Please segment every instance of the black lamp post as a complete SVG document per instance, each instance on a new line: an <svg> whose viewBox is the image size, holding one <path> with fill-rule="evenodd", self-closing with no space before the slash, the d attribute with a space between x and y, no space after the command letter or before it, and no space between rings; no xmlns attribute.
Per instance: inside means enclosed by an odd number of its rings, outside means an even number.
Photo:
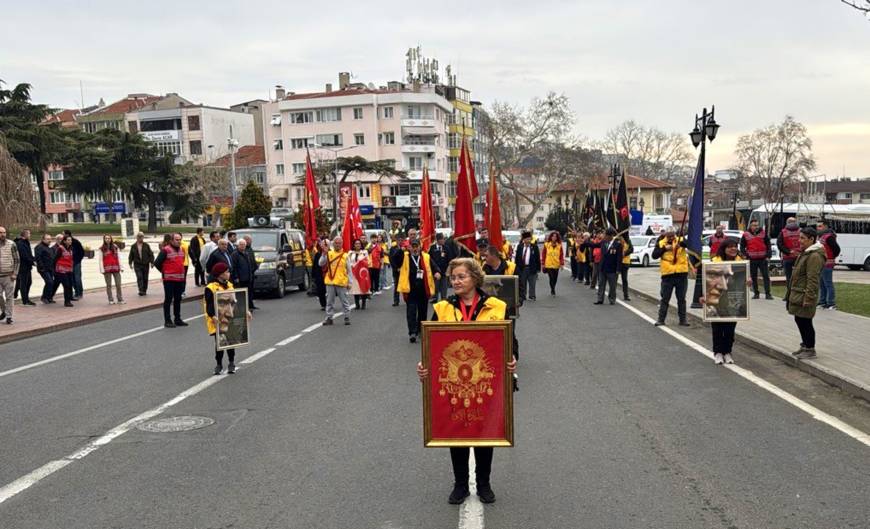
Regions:
<svg viewBox="0 0 870 529"><path fill-rule="evenodd" d="M699 177L704 179L706 175L705 158L705 148L707 139L711 142L716 138L719 129L719 125L715 120L715 106L712 106L709 113L704 107L700 116L696 114L694 128L689 134L694 147L696 148L700 145L701 149L700 158L700 170ZM699 301L702 294L702 265L699 263L691 306L691 308L703 308ZM703 203L704 197L700 197Z"/></svg>

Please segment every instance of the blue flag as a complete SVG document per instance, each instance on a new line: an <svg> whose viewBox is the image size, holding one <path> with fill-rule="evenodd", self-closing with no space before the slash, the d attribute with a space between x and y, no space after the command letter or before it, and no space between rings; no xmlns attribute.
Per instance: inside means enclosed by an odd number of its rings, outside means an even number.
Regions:
<svg viewBox="0 0 870 529"><path fill-rule="evenodd" d="M688 228L686 236L686 248L687 252L692 259L693 263L698 264L702 259L702 244L704 200L705 158L705 149L702 147L698 161L695 175L692 195L689 202L688 214L689 218L688 223Z"/></svg>

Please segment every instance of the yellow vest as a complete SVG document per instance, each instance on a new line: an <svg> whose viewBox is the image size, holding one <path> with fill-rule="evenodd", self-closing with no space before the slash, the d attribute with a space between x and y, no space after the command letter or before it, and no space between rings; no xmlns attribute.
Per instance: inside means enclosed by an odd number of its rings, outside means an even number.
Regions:
<svg viewBox="0 0 870 529"><path fill-rule="evenodd" d="M410 252L406 250L404 253L404 258L400 269L399 282L397 288L398 293L410 293L410 280L409 276L410 272ZM430 262L430 256L424 252L419 253L423 257L423 262L426 272L424 277L428 291L430 296L434 295L435 291L435 285Z"/></svg>
<svg viewBox="0 0 870 529"><path fill-rule="evenodd" d="M381 246L382 254L382 260L383 264L388 265L390 264L389 257L389 251L388 247L386 243L381 243L380 246Z"/></svg>
<svg viewBox="0 0 870 529"><path fill-rule="evenodd" d="M494 297L488 297L484 302L484 306L480 311L475 321L502 321L506 319L505 315L507 306L504 302ZM433 307L439 322L457 322L462 321L462 315L460 310L446 300L442 300L437 303Z"/></svg>
<svg viewBox="0 0 870 529"><path fill-rule="evenodd" d="M575 252L575 260L579 263L585 263L586 261L586 251L580 249L581 244L577 244L576 247L574 254Z"/></svg>
<svg viewBox="0 0 870 529"><path fill-rule="evenodd" d="M622 263L626 265L630 265L631 261L631 252L628 252L628 242L625 238L621 238L623 247L623 258Z"/></svg>
<svg viewBox="0 0 870 529"><path fill-rule="evenodd" d="M181 241L181 248L183 252L184 256L183 266L188 267L189 265L189 243L185 241Z"/></svg>
<svg viewBox="0 0 870 529"><path fill-rule="evenodd" d="M330 286L336 286L346 288L349 282L347 271L347 253L330 250L327 255L327 269L324 275L324 284Z"/></svg>
<svg viewBox="0 0 870 529"><path fill-rule="evenodd" d="M216 333L216 327L212 318L207 315L206 302L204 295L202 301L203 312L205 316L205 322L208 334L212 335ZM218 281L213 281L206 286L206 289L211 290L213 294L219 291L232 289L234 288L231 282L228 280L226 286L221 285ZM217 311L217 307L215 304L215 311ZM216 305L216 296L214 296L215 302Z"/></svg>
<svg viewBox="0 0 870 529"><path fill-rule="evenodd" d="M547 242L545 245L547 251L544 266L545 269L559 269L561 266L560 256L562 248L560 243L553 243Z"/></svg>
<svg viewBox="0 0 870 529"><path fill-rule="evenodd" d="M512 248L509 242L505 241L502 247L502 254L505 259L510 259L511 256Z"/></svg>
<svg viewBox="0 0 870 529"><path fill-rule="evenodd" d="M676 236L672 244L676 247L676 263L674 260L674 250L663 251L660 260L660 272L662 276L671 275L677 273L687 273L689 268L686 250L678 244L684 239ZM660 248L664 248L668 244L666 239L664 238L657 243Z"/></svg>
<svg viewBox="0 0 870 529"><path fill-rule="evenodd" d="M309 268L313 267L313 255L312 250L311 248L304 250L305 260L305 266Z"/></svg>
<svg viewBox="0 0 870 529"><path fill-rule="evenodd" d="M710 260L713 262L724 262L719 256L715 256ZM733 261L743 261L743 259L738 253Z"/></svg>

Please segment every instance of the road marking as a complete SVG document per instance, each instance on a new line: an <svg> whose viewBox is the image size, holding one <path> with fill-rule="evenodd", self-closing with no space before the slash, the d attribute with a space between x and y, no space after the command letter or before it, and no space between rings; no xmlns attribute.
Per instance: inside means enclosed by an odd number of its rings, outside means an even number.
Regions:
<svg viewBox="0 0 870 529"><path fill-rule="evenodd" d="M725 367L746 380L769 392L810 415L815 419L832 427L860 442L870 447L870 434L864 432L817 408L786 391L757 376L751 371L733 364L726 364L718 367ZM713 359L713 352L679 333L665 326L657 327L677 340L709 358ZM655 322L653 318L621 300L617 300L618 303L651 324Z"/></svg>
<svg viewBox="0 0 870 529"><path fill-rule="evenodd" d="M274 345L277 347L282 347L291 343L302 336L302 334L296 334L278 342Z"/></svg>
<svg viewBox="0 0 870 529"><path fill-rule="evenodd" d="M459 510L459 518L458 529L484 529L484 510L483 505L476 494L476 465L473 449L469 449L470 454L469 465L469 487L470 495L464 502Z"/></svg>
<svg viewBox="0 0 870 529"><path fill-rule="evenodd" d="M223 380L230 375L213 375L179 394L173 398L158 406L142 413L113 428L98 438L88 443L78 450L58 460L52 461L0 488L0 504L31 487L61 469L73 462L83 458L120 436L134 428L139 424L163 413L173 406ZM244 360L239 364L251 364L275 351L277 347L272 347L259 352ZM288 344L302 336L301 332L282 341ZM153 329L123 338L128 339L155 331ZM99 345L99 347L120 341L116 340ZM86 351L81 349L76 355ZM95 346L86 349L91 351ZM68 354L61 357L67 357L72 354Z"/></svg>
<svg viewBox="0 0 870 529"><path fill-rule="evenodd" d="M146 335L164 329L163 325L154 328L139 332L96 344L74 351L49 358L2 372L0 372L0 378L55 362L111 345ZM184 319L182 320L186 322L203 317L202 314Z"/></svg>
<svg viewBox="0 0 870 529"><path fill-rule="evenodd" d="M322 322L318 322L318 323L312 325L308 327L307 327L300 332L304 333L308 333L315 330L320 327L322 326Z"/></svg>

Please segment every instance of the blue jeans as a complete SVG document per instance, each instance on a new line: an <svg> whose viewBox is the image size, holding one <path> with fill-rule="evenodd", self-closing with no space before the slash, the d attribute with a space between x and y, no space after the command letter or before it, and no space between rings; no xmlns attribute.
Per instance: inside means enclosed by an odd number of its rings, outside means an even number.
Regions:
<svg viewBox="0 0 870 529"><path fill-rule="evenodd" d="M833 268L823 268L821 274L820 280L819 303L826 307L835 305L835 292L833 282Z"/></svg>
<svg viewBox="0 0 870 529"><path fill-rule="evenodd" d="M74 264L73 271L73 288L75 297L82 297L83 293L82 273L81 262L79 262Z"/></svg>

